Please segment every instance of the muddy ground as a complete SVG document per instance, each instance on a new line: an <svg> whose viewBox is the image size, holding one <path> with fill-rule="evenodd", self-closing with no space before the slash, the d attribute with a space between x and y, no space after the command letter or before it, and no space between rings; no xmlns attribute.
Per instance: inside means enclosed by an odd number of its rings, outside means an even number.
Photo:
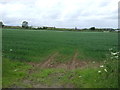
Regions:
<svg viewBox="0 0 120 90"><path fill-rule="evenodd" d="M23 85L14 85L11 87L18 88L25 88L25 86L29 86L33 88L74 88L74 85L69 84L65 85L64 85L57 83L56 77L56 75L52 75L52 79L54 76L53 82L51 86L40 84L42 83L37 83L36 81L36 83L28 79L30 75L37 72L42 69L46 69L51 68L59 69L70 70L74 70L80 68L80 69L85 68L93 67L95 68L97 67L102 63L88 60L80 60L76 57L80 54L76 51L73 56L71 60L69 60L69 62L62 63L58 62L55 61L55 59L59 54L60 53L56 52L52 55L47 58L44 62L32 62L26 63L32 66L32 67L33 68L29 69L28 76L27 76L22 80L21 81L22 84L25 84ZM59 73L57 76L59 76L63 73ZM51 77L50 75L49 77Z"/></svg>

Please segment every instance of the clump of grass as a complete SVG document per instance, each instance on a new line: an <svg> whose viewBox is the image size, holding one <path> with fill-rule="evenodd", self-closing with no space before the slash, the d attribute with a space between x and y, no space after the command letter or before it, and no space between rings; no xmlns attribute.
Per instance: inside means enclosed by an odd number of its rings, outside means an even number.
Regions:
<svg viewBox="0 0 120 90"><path fill-rule="evenodd" d="M2 67L3 65L2 69L3 67L2 74L2 84L3 88L5 88L9 87L14 84L16 84L19 80L23 78L27 75L28 69L29 69L32 67L24 63L19 61L15 61L4 58L3 59L3 63Z"/></svg>
<svg viewBox="0 0 120 90"><path fill-rule="evenodd" d="M56 77L51 77L50 75L57 71L60 71L56 69L39 69L39 71L30 75L30 77L28 79L32 81L34 83L38 84L39 83L45 85L51 85L52 83L51 79Z"/></svg>

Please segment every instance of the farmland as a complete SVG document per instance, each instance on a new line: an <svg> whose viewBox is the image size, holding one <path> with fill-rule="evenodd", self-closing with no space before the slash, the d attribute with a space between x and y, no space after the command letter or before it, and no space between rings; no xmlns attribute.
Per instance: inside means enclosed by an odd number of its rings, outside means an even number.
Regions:
<svg viewBox="0 0 120 90"><path fill-rule="evenodd" d="M2 49L3 61L3 87L24 87L24 88L28 87L32 88L33 87L43 87L50 88L48 87L63 88L109 88L109 87L113 88L118 87L117 82L117 60L114 60L114 63L110 58L110 53L109 49L112 48L116 51L117 51L118 45L118 34L114 32L86 32L68 31L64 31L36 30L11 29L3 29L2 33L3 35ZM101 65L105 66L101 69L100 67ZM114 72L111 71L112 68ZM108 67L110 66L111 68Z"/></svg>

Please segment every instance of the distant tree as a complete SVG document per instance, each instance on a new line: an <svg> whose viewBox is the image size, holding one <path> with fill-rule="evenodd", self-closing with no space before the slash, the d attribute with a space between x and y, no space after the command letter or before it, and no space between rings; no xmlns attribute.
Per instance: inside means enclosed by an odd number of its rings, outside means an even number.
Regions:
<svg viewBox="0 0 120 90"><path fill-rule="evenodd" d="M27 21L23 21L22 24L22 28L28 28L28 22Z"/></svg>
<svg viewBox="0 0 120 90"><path fill-rule="evenodd" d="M44 29L41 27L36 28L39 30L40 29Z"/></svg>
<svg viewBox="0 0 120 90"><path fill-rule="evenodd" d="M3 22L0 22L0 27L4 27L4 26Z"/></svg>
<svg viewBox="0 0 120 90"><path fill-rule="evenodd" d="M95 27L91 27L90 30L95 30Z"/></svg>
<svg viewBox="0 0 120 90"><path fill-rule="evenodd" d="M55 25L53 29L56 29Z"/></svg>
<svg viewBox="0 0 120 90"><path fill-rule="evenodd" d="M77 30L77 27L75 27L75 30Z"/></svg>
<svg viewBox="0 0 120 90"><path fill-rule="evenodd" d="M47 29L48 27L43 26L43 29Z"/></svg>

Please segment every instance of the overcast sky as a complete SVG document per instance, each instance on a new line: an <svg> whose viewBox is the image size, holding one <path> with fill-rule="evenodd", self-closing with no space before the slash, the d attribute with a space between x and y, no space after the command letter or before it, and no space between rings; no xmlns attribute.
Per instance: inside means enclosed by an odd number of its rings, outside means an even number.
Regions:
<svg viewBox="0 0 120 90"><path fill-rule="evenodd" d="M0 0L0 15L2 15L1 22L2 20L5 25L16 25L20 26L23 20L24 22L24 20L28 21L29 25L32 26L52 26L66 28L72 28L76 27L81 28L88 28L94 26L100 28L105 28L103 27L110 28L117 28L118 26L118 20L117 22L118 14L118 1L120 0Z"/></svg>

